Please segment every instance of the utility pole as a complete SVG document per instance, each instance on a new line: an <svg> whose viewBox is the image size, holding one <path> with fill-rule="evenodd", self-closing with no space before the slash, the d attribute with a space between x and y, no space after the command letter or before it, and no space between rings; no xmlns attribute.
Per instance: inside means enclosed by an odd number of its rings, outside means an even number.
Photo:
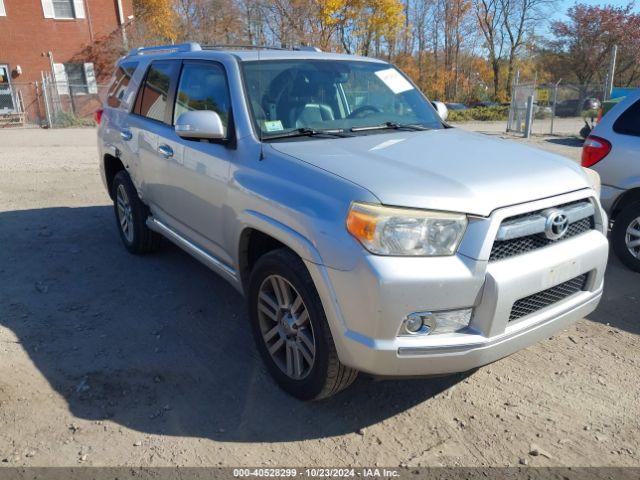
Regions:
<svg viewBox="0 0 640 480"><path fill-rule="evenodd" d="M617 45L614 45L612 49L611 60L608 74L607 79L607 83L605 88L604 97L605 100L610 98L614 84L614 79L616 62L617 58Z"/></svg>

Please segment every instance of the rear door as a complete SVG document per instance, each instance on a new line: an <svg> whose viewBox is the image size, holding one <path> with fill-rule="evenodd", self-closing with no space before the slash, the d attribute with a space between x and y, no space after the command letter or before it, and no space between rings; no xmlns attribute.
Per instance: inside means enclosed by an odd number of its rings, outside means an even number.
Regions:
<svg viewBox="0 0 640 480"><path fill-rule="evenodd" d="M167 190L168 186L166 182L173 158L166 158L158 152L158 135L166 135L167 130L171 128L171 108L172 102L171 95L175 88L175 84L180 65L180 60L156 60L151 62L138 91L132 114L129 118L129 124L125 130L125 139L127 136L135 149L134 164L135 177L139 180L136 184L140 191L143 199L151 209L155 216L162 219L165 215L163 212L166 207Z"/></svg>
<svg viewBox="0 0 640 480"><path fill-rule="evenodd" d="M165 220L174 228L195 243L205 248L227 264L232 264L231 255L223 249L224 239L224 209L230 172L230 162L235 153L231 140L233 133L230 98L225 68L215 61L199 60L184 60L182 65L171 111L171 125L164 125L158 131L158 149L166 164L160 171L158 182L162 184L162 191L155 200L166 216ZM194 110L210 110L218 113L227 132L226 139L219 141L184 139L177 135L173 126L182 113Z"/></svg>

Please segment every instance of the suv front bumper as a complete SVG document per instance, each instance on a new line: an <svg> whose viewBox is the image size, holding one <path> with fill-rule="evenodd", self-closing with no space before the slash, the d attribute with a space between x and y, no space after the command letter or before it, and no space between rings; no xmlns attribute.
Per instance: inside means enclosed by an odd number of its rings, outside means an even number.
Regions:
<svg viewBox="0 0 640 480"><path fill-rule="evenodd" d="M419 258L364 255L355 269L344 271L308 264L322 300L341 361L348 366L376 375L399 376L442 374L469 370L492 362L550 336L593 311L601 298L609 244L601 230L593 230L583 234L531 252L491 263L459 255L448 257ZM401 323L408 314L420 311L453 310L473 307L470 329L466 332L409 336L398 336ZM583 274L588 274L584 289L520 319L509 321L512 306L516 301L572 279Z"/></svg>

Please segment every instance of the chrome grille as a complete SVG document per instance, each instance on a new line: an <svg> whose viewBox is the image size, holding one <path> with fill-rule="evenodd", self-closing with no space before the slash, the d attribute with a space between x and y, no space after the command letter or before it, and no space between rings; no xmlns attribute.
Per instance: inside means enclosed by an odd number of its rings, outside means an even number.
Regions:
<svg viewBox="0 0 640 480"><path fill-rule="evenodd" d="M567 231L564 236L556 240L549 239L542 233L537 233L515 238L504 240L495 240L491 250L489 261L496 261L522 254L539 249L554 243L560 242L588 231L595 228L595 217L593 215L570 223ZM529 217L539 216L542 211L537 211L508 218L503 221L502 225L525 219ZM562 209L586 202L584 201L574 202L568 204L560 205L553 208Z"/></svg>
<svg viewBox="0 0 640 480"><path fill-rule="evenodd" d="M519 300L514 303L510 312L509 321L517 320L558 302L572 295L585 289L588 276L586 273L548 289L526 297Z"/></svg>

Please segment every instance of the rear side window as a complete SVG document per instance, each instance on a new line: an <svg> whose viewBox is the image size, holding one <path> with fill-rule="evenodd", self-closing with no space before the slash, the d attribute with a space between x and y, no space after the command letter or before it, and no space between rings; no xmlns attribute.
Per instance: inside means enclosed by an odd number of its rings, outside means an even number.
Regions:
<svg viewBox="0 0 640 480"><path fill-rule="evenodd" d="M145 117L159 121L164 122L171 81L176 72L178 64L174 61L154 61L150 66L144 81L138 94L135 112Z"/></svg>
<svg viewBox="0 0 640 480"><path fill-rule="evenodd" d="M122 105L125 93L130 83L137 66L139 62L123 62L118 67L114 75L107 94L107 105L114 108L120 108Z"/></svg>
<svg viewBox="0 0 640 480"><path fill-rule="evenodd" d="M228 124L230 105L226 75L224 69L218 64L207 62L186 62L183 67L178 87L173 117L174 124L182 113L195 110L209 110L218 113L226 130Z"/></svg>
<svg viewBox="0 0 640 480"><path fill-rule="evenodd" d="M624 112L618 117L613 126L613 130L617 133L627 135L640 136L640 99L633 104Z"/></svg>

